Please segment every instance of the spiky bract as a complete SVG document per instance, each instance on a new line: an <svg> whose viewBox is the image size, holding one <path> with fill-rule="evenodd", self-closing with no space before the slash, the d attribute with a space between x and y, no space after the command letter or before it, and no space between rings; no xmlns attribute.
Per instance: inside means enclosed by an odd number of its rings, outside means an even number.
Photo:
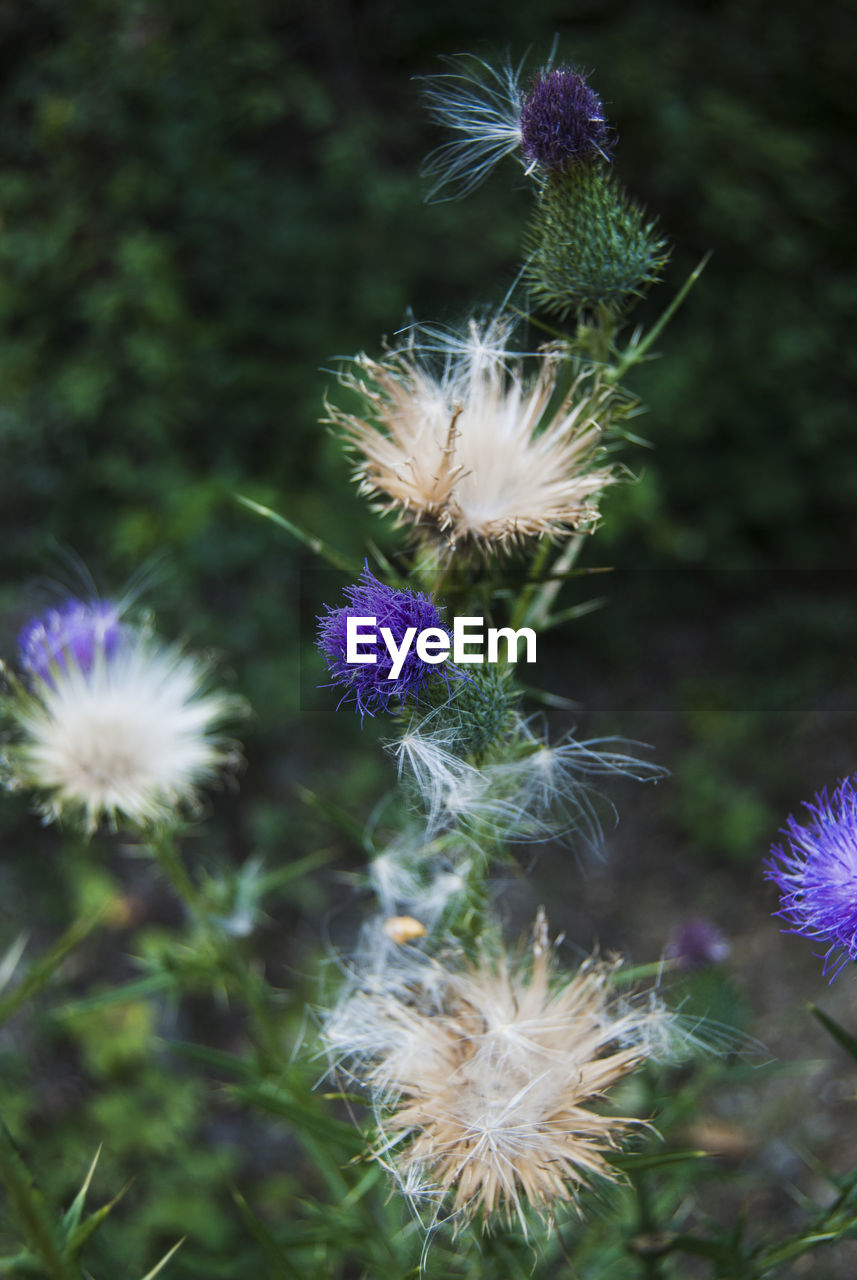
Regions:
<svg viewBox="0 0 857 1280"><path fill-rule="evenodd" d="M605 1156L639 1120L598 1112L592 1105L649 1056L654 1044L663 1042L664 1009L651 1003L641 1008L614 998L610 964L591 959L570 976L554 976L546 922L539 913L529 963L482 951L476 964L457 959L446 964L406 954L408 982L352 993L330 1020L327 1039L336 1062L368 1087L381 1130L375 1153L410 1195L447 1199L461 1220L500 1213L518 1216L526 1230L525 1205L546 1215L557 1202L571 1200L594 1178L617 1177Z"/></svg>
<svg viewBox="0 0 857 1280"><path fill-rule="evenodd" d="M470 546L487 555L528 539L574 530L590 532L598 522L598 494L615 479L610 468L596 464L611 391L590 368L565 381L569 369L555 349L544 349L533 377L528 376L522 360L507 353L501 359L489 337L475 329L470 347L435 372L413 349L394 354L382 362L360 355L341 381L363 399L364 409L358 415L331 408L331 421L342 429L357 457L356 477L362 492L375 496L380 509L396 513L400 520L431 531L452 548Z"/></svg>
<svg viewBox="0 0 857 1280"><path fill-rule="evenodd" d="M669 256L668 246L640 205L629 198L602 164L592 161L549 176L545 182L528 231L526 278L535 301L548 312L563 318L605 306L620 311L658 279Z"/></svg>

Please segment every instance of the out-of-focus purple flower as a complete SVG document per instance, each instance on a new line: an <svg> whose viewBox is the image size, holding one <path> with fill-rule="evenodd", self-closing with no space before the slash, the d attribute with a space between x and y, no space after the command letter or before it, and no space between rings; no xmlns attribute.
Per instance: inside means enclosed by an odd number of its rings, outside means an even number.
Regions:
<svg viewBox="0 0 857 1280"><path fill-rule="evenodd" d="M781 846L774 846L766 863L765 877L777 883L781 896L779 915L791 925L787 931L825 942L824 972L835 978L849 960L857 960L857 794L851 778L843 779L829 797L826 788L804 806L812 818L803 826L791 815L781 833L787 838Z"/></svg>
<svg viewBox="0 0 857 1280"><path fill-rule="evenodd" d="M367 713L371 716L411 697L418 699L431 679L448 679L448 674L441 675L438 666L423 661L416 652L415 638L421 631L432 628L450 636L432 599L426 594L387 586L374 577L366 564L358 582L344 589L347 606L327 608L327 613L318 617L318 647L327 662L332 677L331 685L344 687L345 691L339 705L353 699L362 717ZM360 640L360 653L375 656L375 663L351 663L347 661L347 626L349 618L374 618L373 628L361 627L362 632L374 630L376 640ZM415 628L415 633L399 673L392 679L393 659L381 634L381 628L388 628L397 646L401 645L409 628Z"/></svg>
<svg viewBox="0 0 857 1280"><path fill-rule="evenodd" d="M582 75L567 69L555 69L538 76L522 103L520 119L522 153L528 162L548 171L564 171L572 164L587 160L597 155L607 158L608 128L601 100Z"/></svg>
<svg viewBox="0 0 857 1280"><path fill-rule="evenodd" d="M53 684L51 668L56 666L65 673L68 660L84 674L91 670L99 652L109 659L117 649L123 634L117 606L109 601L82 601L74 599L29 621L19 634L18 641L22 668L32 675Z"/></svg>
<svg viewBox="0 0 857 1280"><path fill-rule="evenodd" d="M724 933L711 921L704 917L688 917L679 923L672 931L665 952L667 957L676 960L680 967L691 969L703 968L708 965L721 962L730 953L730 945Z"/></svg>

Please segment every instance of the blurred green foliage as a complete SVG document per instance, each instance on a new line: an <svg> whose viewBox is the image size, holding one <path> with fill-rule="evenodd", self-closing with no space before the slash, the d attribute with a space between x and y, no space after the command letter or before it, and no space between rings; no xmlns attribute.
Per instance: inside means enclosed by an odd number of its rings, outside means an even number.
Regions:
<svg viewBox="0 0 857 1280"><path fill-rule="evenodd" d="M349 488L347 463L318 420L336 356L379 345L410 317L455 325L478 303L497 304L515 279L531 196L510 163L466 202L425 206L417 168L438 137L421 113L415 77L435 71L444 53L545 57L555 35L560 56L589 70L617 131L616 170L675 245L666 280L637 312L650 322L708 249L712 264L632 387L651 406L642 428L657 452L627 456L641 480L610 491L588 560L629 569L680 567L689 573L647 577L644 594L666 640L650 642L659 661L683 652L668 675L641 662L633 612L619 601L580 626L574 696L589 697L624 733L622 697L658 703L664 677L677 699L657 747L676 774L666 808L673 840L696 856L747 873L812 771L811 789L854 766L853 612L847 576L828 584L820 569L852 567L857 477L852 401L857 355L845 329L857 305L853 260L853 9L834 2L820 18L799 1L582 0L492 4L195 0L172 6L141 0L0 0L0 549L4 653L32 605L21 588L62 549L74 549L108 592L161 556L146 599L171 631L216 650L253 707L241 793L214 800L205 857L230 868L257 854L269 870L314 853L319 866L288 884L258 932L270 974L295 992L284 1022L298 1038L322 929L350 899L359 858L353 837L300 791L329 796L362 823L390 774L374 744L384 730L335 713L299 642L320 602L300 588L310 555L234 502L242 490L358 557L368 537L394 544ZM303 1275L416 1274L419 1234L363 1167L321 1177L285 1122L241 1108L213 1068L208 1090L149 1034L239 1049L245 1028L229 1004L204 991L179 1006L169 993L59 1017L45 999L0 1044L2 1113L54 1199L70 1203L101 1140L110 1135L92 1186L97 1205L136 1180L86 1257L94 1276L139 1275L186 1233L168 1275L291 1274L266 1233L276 1227ZM136 979L178 922L176 905L117 840L98 853L39 829L18 799L3 800L2 939L7 946L24 922L40 955L102 876L127 913L62 976L71 1003L96 973L114 985ZM429 1262L437 1275L529 1276L532 1252L503 1233L481 1244L438 1244ZM629 1275L629 1241L642 1232L626 1199L615 1239L597 1216L575 1231L580 1276ZM754 609L708 579L702 604L692 576L700 566L763 572L788 565L805 574ZM683 1176L653 1179L654 1218L666 1219L689 1193ZM326 1240L311 1197L342 1200L339 1240ZM725 657L710 680L711 650L696 647L718 618ZM544 1274L558 1274L560 1245L552 1244ZM552 661L568 665L565 638Z"/></svg>

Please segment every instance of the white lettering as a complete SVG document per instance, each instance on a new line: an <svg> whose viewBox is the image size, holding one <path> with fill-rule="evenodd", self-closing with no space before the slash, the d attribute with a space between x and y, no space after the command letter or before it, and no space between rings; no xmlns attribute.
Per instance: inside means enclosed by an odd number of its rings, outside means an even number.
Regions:
<svg viewBox="0 0 857 1280"><path fill-rule="evenodd" d="M431 664L437 664L445 660L449 653L450 645L450 639L447 633L440 628L427 628L420 632L416 642L416 652L421 661Z"/></svg>
<svg viewBox="0 0 857 1280"><path fill-rule="evenodd" d="M482 634L468 631L468 627L482 626L484 621L482 617L467 616L454 618L453 635L454 639L453 650L454 663L459 664L480 664L484 661L482 654L471 654L466 651L466 645L482 644Z"/></svg>
<svg viewBox="0 0 857 1280"><path fill-rule="evenodd" d="M395 637L389 627L381 627L380 631L392 660L392 666L387 678L392 680L397 679L400 674L415 635L417 630L415 627L408 627L405 632L400 645L397 647Z"/></svg>
<svg viewBox="0 0 857 1280"><path fill-rule="evenodd" d="M376 655L358 652L358 646L369 643L377 642L377 636L374 630L370 632L361 632L360 627L374 626L376 619L372 617L363 617L347 616L346 621L346 659L347 663L373 664L377 661Z"/></svg>
<svg viewBox="0 0 857 1280"><path fill-rule="evenodd" d="M509 627L502 628L490 628L488 634L487 659L490 664L499 662L498 652L500 638L505 639L507 643L507 660L511 663L516 663L518 659L518 641L523 636L526 642L526 663L532 663L536 661L536 634L533 629L525 627L516 631Z"/></svg>

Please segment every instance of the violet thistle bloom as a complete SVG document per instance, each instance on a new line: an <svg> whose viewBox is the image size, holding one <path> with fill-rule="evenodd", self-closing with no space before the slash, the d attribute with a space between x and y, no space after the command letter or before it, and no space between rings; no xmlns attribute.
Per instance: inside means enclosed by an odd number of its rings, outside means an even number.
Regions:
<svg viewBox="0 0 857 1280"><path fill-rule="evenodd" d="M488 554L534 538L594 530L598 520L598 496L615 478L610 468L596 465L602 438L601 417L609 414L612 389L601 384L596 371L583 368L560 396L556 388L568 354L546 348L534 378L525 373L521 358L495 356L497 321L484 336L474 327L468 349L450 357L438 374L411 350L393 354L381 363L361 354L340 381L362 398L366 409L356 415L330 407L330 421L341 429L358 459L355 474L362 492L375 496L379 510L396 513L399 520L432 531L452 548L462 544Z"/></svg>
<svg viewBox="0 0 857 1280"><path fill-rule="evenodd" d="M174 820L180 807L195 802L197 787L235 757L217 730L226 716L237 710L237 700L205 691L205 667L175 647L166 647L148 632L118 623L118 609L107 602L87 605L73 601L30 622L21 633L21 664L27 672L26 683L10 678L9 717L17 735L5 752L7 786L36 790L45 821L68 817L80 819L90 834L102 820L144 828Z"/></svg>
<svg viewBox="0 0 857 1280"><path fill-rule="evenodd" d="M766 863L765 877L777 883L781 896L779 915L792 926L785 931L820 940L828 946L824 956L824 974L830 973L832 981L850 960L857 960L857 793L851 778L841 781L830 797L826 788L804 805L812 819L803 826L791 814L782 833L786 838L782 846L774 846Z"/></svg>
<svg viewBox="0 0 857 1280"><path fill-rule="evenodd" d="M388 712L411 697L418 701L431 680L444 679L448 682L448 674L439 672L437 665L426 662L416 652L414 636L427 629L434 629L451 638L432 599L427 594L386 586L373 576L367 563L358 583L345 588L344 594L349 603L339 607L328 606L327 613L319 617L317 646L326 660L332 678L331 685L346 689L338 705L353 699L362 718L380 711ZM347 662L347 625L350 618L374 619L375 640L360 641L361 652L375 661L354 663ZM412 644L397 675L393 678L393 658L382 636L382 628L388 628L397 646L401 646L410 628Z"/></svg>
<svg viewBox="0 0 857 1280"><path fill-rule="evenodd" d="M22 630L18 638L21 666L26 672L52 683L51 670L55 665L63 672L67 671L66 657L83 673L90 672L99 651L109 658L117 650L122 634L119 611L113 602L97 601L83 602L72 598L60 608L49 609L44 615L30 620Z"/></svg>
<svg viewBox="0 0 857 1280"><path fill-rule="evenodd" d="M547 1217L558 1202L571 1201L595 1178L617 1178L605 1156L639 1120L594 1110L591 1105L665 1044L665 1010L656 1001L640 1006L616 998L611 978L616 965L590 959L572 975L554 976L546 920L542 911L536 920L530 963L482 954L476 963L439 962L400 947L407 980L399 983L392 973L388 989L378 988L377 973L364 990L353 991L332 1015L325 1032L328 1048L338 1066L368 1088L380 1129L375 1156L390 1169L407 1195L449 1199L453 1214L464 1220L498 1213L518 1217L526 1232L525 1204Z"/></svg>
<svg viewBox="0 0 857 1280"><path fill-rule="evenodd" d="M477 188L504 157L519 151L528 173L564 172L572 165L598 157L608 159L609 132L601 101L582 75L567 68L544 69L525 92L520 86L522 64L515 68L507 63L498 70L473 55L463 55L447 61L456 70L425 78L425 97L434 120L458 135L432 152L424 163L423 172L431 181L428 199L461 198Z"/></svg>
<svg viewBox="0 0 857 1280"><path fill-rule="evenodd" d="M556 69L537 76L523 102L521 112L521 138L524 157L532 165L537 165L548 172L563 171L572 165L598 156L607 160L608 128L601 100L581 74L565 69Z"/></svg>
<svg viewBox="0 0 857 1280"><path fill-rule="evenodd" d="M671 933L665 952L667 958L675 960L681 969L697 969L721 962L730 954L730 945L724 933L711 921L704 917L688 917L679 923Z"/></svg>

